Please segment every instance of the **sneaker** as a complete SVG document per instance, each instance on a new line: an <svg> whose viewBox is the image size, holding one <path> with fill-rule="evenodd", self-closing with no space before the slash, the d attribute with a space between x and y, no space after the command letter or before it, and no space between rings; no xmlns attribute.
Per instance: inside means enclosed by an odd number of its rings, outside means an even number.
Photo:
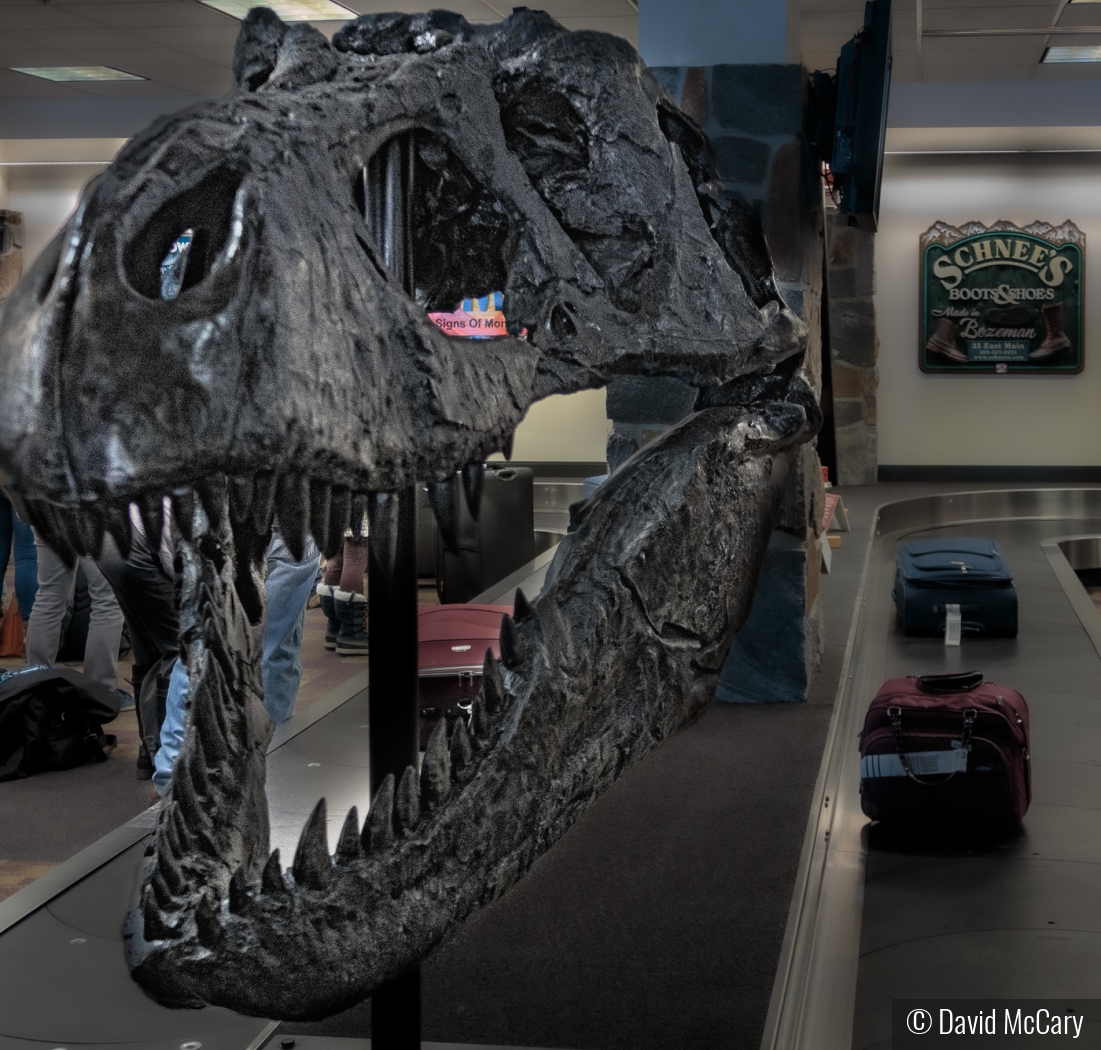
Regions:
<svg viewBox="0 0 1101 1050"><path fill-rule="evenodd" d="M367 601L363 595L334 588L333 599L340 625L335 641L335 652L339 655L368 655L369 643L366 627Z"/></svg>
<svg viewBox="0 0 1101 1050"><path fill-rule="evenodd" d="M341 621L338 617L333 597L334 588L330 585L318 584L316 588L316 593L322 610L327 618L324 643L326 649L331 650L336 649L337 636L341 627Z"/></svg>
<svg viewBox="0 0 1101 1050"><path fill-rule="evenodd" d="M135 709L135 698L121 689L116 690L121 702L119 710L122 712Z"/></svg>

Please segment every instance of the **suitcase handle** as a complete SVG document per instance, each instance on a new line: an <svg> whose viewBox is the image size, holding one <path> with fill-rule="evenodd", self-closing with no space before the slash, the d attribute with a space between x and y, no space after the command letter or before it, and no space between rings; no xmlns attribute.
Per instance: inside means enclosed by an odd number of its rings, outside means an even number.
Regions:
<svg viewBox="0 0 1101 1050"><path fill-rule="evenodd" d="M953 692L969 692L981 686L985 680L982 671L970 671L968 672L953 672L920 676L913 676L919 688L926 692L940 693Z"/></svg>
<svg viewBox="0 0 1101 1050"><path fill-rule="evenodd" d="M924 786L937 786L952 780L959 770L954 771L946 776L943 780L934 781L924 780L918 777L911 769L904 750L901 721L901 708L897 706L890 706L887 711L894 733L897 753L906 775L915 782ZM977 716L977 711L973 708L968 708L963 711L963 732L960 746L966 753L970 748L970 737L972 728ZM943 675L934 677L948 677Z"/></svg>

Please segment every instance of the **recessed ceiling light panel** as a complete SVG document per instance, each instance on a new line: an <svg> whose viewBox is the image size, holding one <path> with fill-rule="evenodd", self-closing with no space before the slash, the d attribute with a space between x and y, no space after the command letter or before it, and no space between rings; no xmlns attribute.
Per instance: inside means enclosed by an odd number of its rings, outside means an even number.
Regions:
<svg viewBox="0 0 1101 1050"><path fill-rule="evenodd" d="M341 21L358 17L358 13L330 0L270 0L264 3L258 3L254 0L201 0L205 5L238 19L244 19L250 9L259 6L268 6L284 21Z"/></svg>
<svg viewBox="0 0 1101 1050"><path fill-rule="evenodd" d="M109 67L97 65L87 66L18 67L9 67L14 71L56 82L96 82L119 81L142 81L146 78Z"/></svg>
<svg viewBox="0 0 1101 1050"><path fill-rule="evenodd" d="M1101 46L1051 46L1046 50L1042 59L1042 63L1092 63L1101 62Z"/></svg>

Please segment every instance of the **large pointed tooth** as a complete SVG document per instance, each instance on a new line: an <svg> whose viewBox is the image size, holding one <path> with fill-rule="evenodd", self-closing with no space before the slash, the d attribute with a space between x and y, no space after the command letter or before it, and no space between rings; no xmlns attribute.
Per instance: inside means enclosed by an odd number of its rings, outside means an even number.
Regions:
<svg viewBox="0 0 1101 1050"><path fill-rule="evenodd" d="M201 738L197 732L193 737L191 750L188 755L188 765L196 795L201 799L211 800L212 796L207 769L207 763Z"/></svg>
<svg viewBox="0 0 1101 1050"><path fill-rule="evenodd" d="M208 519L211 531L217 530L224 519L227 495L225 474L216 473L208 477L202 478L195 482L194 487Z"/></svg>
<svg viewBox="0 0 1101 1050"><path fill-rule="evenodd" d="M157 851L157 870L171 894L175 896L182 896L188 884L180 866L180 858L173 855L173 849L167 846Z"/></svg>
<svg viewBox="0 0 1101 1050"><path fill-rule="evenodd" d="M314 890L324 890L329 884L332 877L332 863L328 852L326 827L327 823L326 802L325 798L321 798L310 815L301 834L293 863L292 870L296 884Z"/></svg>
<svg viewBox="0 0 1101 1050"><path fill-rule="evenodd" d="M467 767L471 762L473 755L473 750L465 718L460 717L456 720L452 735L450 750L450 757L452 768L457 771Z"/></svg>
<svg viewBox="0 0 1101 1050"><path fill-rule="evenodd" d="M533 615L534 611L526 596L521 588L517 587L514 598L514 606L513 619L516 621L522 621L527 619Z"/></svg>
<svg viewBox="0 0 1101 1050"><path fill-rule="evenodd" d="M104 507L106 528L112 537L120 555L124 560L128 558L132 547L130 519L125 509L117 506Z"/></svg>
<svg viewBox="0 0 1101 1050"><path fill-rule="evenodd" d="M199 942L206 947L212 947L219 941L221 932L219 920L220 910L219 903L212 888L206 886L202 891L200 898L195 910L195 916L196 930Z"/></svg>
<svg viewBox="0 0 1101 1050"><path fill-rule="evenodd" d="M185 816L177 805L170 803L171 811L169 822L169 830L178 846L177 856L182 858L187 856L195 850L195 839L187 825Z"/></svg>
<svg viewBox="0 0 1101 1050"><path fill-rule="evenodd" d="M59 510L44 502L36 502L31 507L34 528L38 530L47 546L57 554L67 566L72 566L78 557L67 536L63 516Z"/></svg>
<svg viewBox="0 0 1101 1050"><path fill-rule="evenodd" d="M503 441L501 450L505 459L510 461L512 459L515 433L511 433Z"/></svg>
<svg viewBox="0 0 1101 1050"><path fill-rule="evenodd" d="M329 520L331 501L331 485L326 481L312 478L309 482L309 523L310 532L323 554L329 537Z"/></svg>
<svg viewBox="0 0 1101 1050"><path fill-rule="evenodd" d="M154 871L149 880L149 884L158 907L164 911L174 910L175 898L182 895L178 892L174 892L164 876L162 871L158 866Z"/></svg>
<svg viewBox="0 0 1101 1050"><path fill-rule="evenodd" d="M502 709L506 700L505 690L499 664L491 649L486 649L483 668L482 691L488 712L492 714Z"/></svg>
<svg viewBox="0 0 1101 1050"><path fill-rule="evenodd" d="M275 849L270 856L264 867L261 878L261 892L272 897L285 894L287 889L282 872L279 849Z"/></svg>
<svg viewBox="0 0 1101 1050"><path fill-rule="evenodd" d="M160 494L146 493L138 497L137 504L144 529L146 539L151 549L156 551L160 544L163 525L163 501Z"/></svg>
<svg viewBox="0 0 1101 1050"><path fill-rule="evenodd" d="M351 806L342 828L338 841L335 855L338 862L347 863L359 859L364 854L360 836L357 807Z"/></svg>
<svg viewBox="0 0 1101 1050"><path fill-rule="evenodd" d="M172 491L172 504L174 520L185 540L190 541L194 538L196 509L198 500L193 490L185 487Z"/></svg>
<svg viewBox="0 0 1101 1050"><path fill-rule="evenodd" d="M143 937L148 942L176 938L180 936L180 931L168 925L151 891L144 898L142 907L143 923Z"/></svg>
<svg viewBox="0 0 1101 1050"><path fill-rule="evenodd" d="M457 494L453 479L428 483L428 499L446 549L455 556L460 553L458 523L459 516Z"/></svg>
<svg viewBox="0 0 1101 1050"><path fill-rule="evenodd" d="M362 539L364 521L368 508L368 496L362 493L354 493L350 502L350 518L349 525L354 539Z"/></svg>
<svg viewBox="0 0 1101 1050"><path fill-rule="evenodd" d="M474 739L483 740L488 736L489 728L488 715L483 695L476 695L472 704L471 723Z"/></svg>
<svg viewBox="0 0 1101 1050"><path fill-rule="evenodd" d="M274 512L276 488L276 476L271 472L258 472L255 477L252 507L252 519L255 530L262 536L266 535L271 526L272 519Z"/></svg>
<svg viewBox="0 0 1101 1050"><path fill-rule="evenodd" d="M421 785L422 797L429 806L435 806L441 803L449 794L451 782L451 772L446 731L446 718L440 718L429 738L421 769Z"/></svg>
<svg viewBox="0 0 1101 1050"><path fill-rule="evenodd" d="M369 527L369 555L372 561L382 572L385 576L389 577L395 566L398 542L399 522L399 498L396 493L380 491L371 493L368 505Z"/></svg>
<svg viewBox="0 0 1101 1050"><path fill-rule="evenodd" d="M361 839L364 850L370 853L382 851L389 847L394 841L395 835L394 831L393 814L395 791L395 782L392 774L387 774L377 790L371 804L363 829Z"/></svg>
<svg viewBox="0 0 1101 1050"><path fill-rule="evenodd" d="M229 889L229 911L234 914L241 914L247 906L249 897L248 888L244 866L238 868L230 880Z"/></svg>
<svg viewBox="0 0 1101 1050"><path fill-rule="evenodd" d="M280 478L278 487L277 508L277 515L280 532L294 560L301 561L304 556L306 538L309 527L309 483L306 475L298 474L287 474Z"/></svg>
<svg viewBox="0 0 1101 1050"><path fill-rule="evenodd" d="M482 462L466 464L461 471L463 491L467 506L473 519L478 521L480 513L480 506L484 486L485 466Z"/></svg>
<svg viewBox="0 0 1101 1050"><path fill-rule="evenodd" d="M410 765L405 768L395 794L394 811L396 830L400 833L408 833L414 830L420 818L420 798L416 770Z"/></svg>
<svg viewBox="0 0 1101 1050"><path fill-rule="evenodd" d="M333 557L342 550L345 530L348 526L351 500L351 495L348 489L341 486L332 488L331 500L329 512L329 530L324 549L326 557Z"/></svg>
<svg viewBox="0 0 1101 1050"><path fill-rule="evenodd" d="M254 493L253 479L248 476L230 476L227 483L230 513L232 523L238 525L246 522L249 518L252 510Z"/></svg>
<svg viewBox="0 0 1101 1050"><path fill-rule="evenodd" d="M501 658L506 668L513 669L520 665L524 658L524 648L514 621L508 614L503 614L500 638L500 646Z"/></svg>
<svg viewBox="0 0 1101 1050"><path fill-rule="evenodd" d="M190 831L194 833L199 832L206 827L206 814L198 799L191 777L190 762L177 761L173 771L172 795Z"/></svg>
<svg viewBox="0 0 1101 1050"><path fill-rule="evenodd" d="M88 506L84 506L71 513L69 535L74 548L78 554L94 558L98 557L103 536L103 526L94 509Z"/></svg>
<svg viewBox="0 0 1101 1050"><path fill-rule="evenodd" d="M204 752L215 766L220 766L230 758L231 752L222 713L215 697L229 692L224 686L224 676L216 658L211 653L211 659L204 662L204 672L192 693L192 721L195 726L197 738L202 744Z"/></svg>

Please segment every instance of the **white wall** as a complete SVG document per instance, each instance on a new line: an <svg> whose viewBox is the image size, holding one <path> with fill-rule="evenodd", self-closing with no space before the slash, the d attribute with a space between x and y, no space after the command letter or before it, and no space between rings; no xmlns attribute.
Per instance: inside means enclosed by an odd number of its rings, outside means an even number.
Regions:
<svg viewBox="0 0 1101 1050"><path fill-rule="evenodd" d="M988 157L962 156L888 157L884 175L879 233L876 238L877 320L879 335L879 461L885 465L968 465L1077 466L1101 464L1101 265L1096 256L1101 243L1101 159L1092 154L1008 154ZM989 224L1002 218L1022 225L1037 219L1057 224L1069 217L1086 233L1084 308L1084 372L1075 376L970 375L966 376L926 375L919 370L919 235L939 218L956 226L970 219Z"/></svg>

